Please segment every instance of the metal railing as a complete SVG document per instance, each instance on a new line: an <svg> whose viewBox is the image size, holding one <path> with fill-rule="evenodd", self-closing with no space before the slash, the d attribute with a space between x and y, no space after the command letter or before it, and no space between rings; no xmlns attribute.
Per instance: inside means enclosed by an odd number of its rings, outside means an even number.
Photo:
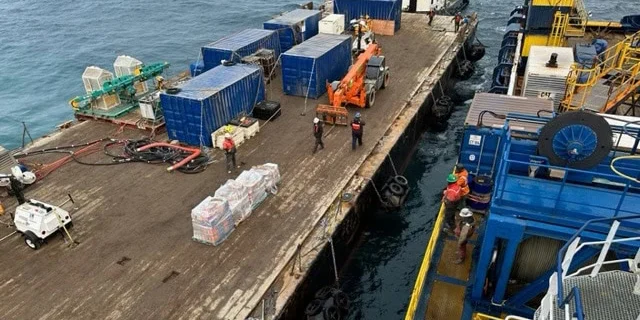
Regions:
<svg viewBox="0 0 640 320"><path fill-rule="evenodd" d="M606 103L601 107L601 112L606 112L640 86L640 31L599 54L592 68L583 68L576 64L573 65L566 81L565 97L561 103L562 111L568 111L582 109L591 93L591 89L606 75L615 70L619 71L622 77L617 83L615 90L611 90Z"/></svg>
<svg viewBox="0 0 640 320"><path fill-rule="evenodd" d="M564 200L562 196L566 190L566 186L573 183L567 180L571 172L584 175L588 175L610 181L621 181L621 177L613 173L604 173L564 167L559 167L546 164L535 164L538 168L546 168L565 172L561 181L548 180L510 173L511 165L529 166L534 164L529 162L511 159L511 143L505 144L504 156L495 183L496 188L494 192L495 195L493 201L499 204L502 201L506 200L505 195L513 194L519 196L518 198L537 199L539 204L546 200L553 201L553 210L557 209L559 204L578 205L586 206L584 199ZM628 214L635 214L636 212L623 209L624 205L629 201L628 192L634 183L629 180L625 180L623 190L619 190L604 188L596 188L599 193L619 195L619 201L612 203L604 202L604 205L591 203L587 205L593 209L603 211L608 211L612 214L606 218L618 217L621 213ZM509 189L506 184L510 178L524 179L539 182L540 188L546 190L540 193L540 190L527 191L527 189L518 190L513 188ZM550 192L548 188L543 187L544 184L554 185L559 187L557 193Z"/></svg>
<svg viewBox="0 0 640 320"><path fill-rule="evenodd" d="M620 259L604 261L612 243L635 242L634 246L640 247L636 241L640 241L640 237L631 237L614 239L622 220L640 220L640 214L621 217L596 219L587 221L567 242L558 252L556 270L550 278L549 283L549 289L541 303L540 320L553 319L553 314L556 307L564 309L565 318L569 320L575 318L582 320L585 318L584 309L581 298L581 293L577 287L573 287L567 296L564 296L564 280L575 277L590 269L591 269L590 277L597 277L603 265L626 263L632 268L640 262L640 249L634 259ZM595 263L583 267L571 274L567 274L576 253L582 249L590 246L601 247L600 253ZM611 223L610 228L605 240L599 241L580 242L582 233L586 231L590 225ZM573 301L575 312L572 316L570 313L570 305Z"/></svg>

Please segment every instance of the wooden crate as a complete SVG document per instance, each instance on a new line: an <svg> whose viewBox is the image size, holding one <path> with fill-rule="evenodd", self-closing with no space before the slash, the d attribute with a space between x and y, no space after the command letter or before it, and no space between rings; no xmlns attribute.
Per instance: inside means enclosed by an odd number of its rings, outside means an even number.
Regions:
<svg viewBox="0 0 640 320"><path fill-rule="evenodd" d="M379 20L373 19L372 22L372 30L376 35L380 35L393 36L395 33L395 21L393 20Z"/></svg>

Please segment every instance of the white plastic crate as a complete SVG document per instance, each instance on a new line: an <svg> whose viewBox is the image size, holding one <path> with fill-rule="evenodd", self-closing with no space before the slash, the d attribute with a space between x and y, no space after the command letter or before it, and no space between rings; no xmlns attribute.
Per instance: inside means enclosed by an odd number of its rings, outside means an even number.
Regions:
<svg viewBox="0 0 640 320"><path fill-rule="evenodd" d="M257 120L255 123L248 127L239 127L240 130L244 131L244 138L247 139L248 139L254 136L258 133L260 129L259 123Z"/></svg>

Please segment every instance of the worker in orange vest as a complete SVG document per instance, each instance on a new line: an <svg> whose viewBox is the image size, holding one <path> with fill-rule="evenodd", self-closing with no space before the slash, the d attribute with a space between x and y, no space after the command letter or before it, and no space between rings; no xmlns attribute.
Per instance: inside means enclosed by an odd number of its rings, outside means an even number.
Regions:
<svg viewBox="0 0 640 320"><path fill-rule="evenodd" d="M428 14L428 25L431 26L432 24L433 18L435 17L436 13L437 7L432 7Z"/></svg>
<svg viewBox="0 0 640 320"><path fill-rule="evenodd" d="M361 117L360 112L356 112L354 118L351 123L352 135L352 150L356 150L356 141L361 147L362 145L363 128L365 124L361 119Z"/></svg>
<svg viewBox="0 0 640 320"><path fill-rule="evenodd" d="M313 119L313 133L316 140L315 141L315 145L313 150L313 154L315 154L318 148L320 146L320 150L324 149L324 144L322 140L324 128L323 130L323 124L320 120L320 119L316 117L316 118Z"/></svg>
<svg viewBox="0 0 640 320"><path fill-rule="evenodd" d="M461 12L458 12L452 19L453 22L454 20L455 32L458 32L459 30L460 25L463 18L461 14Z"/></svg>
<svg viewBox="0 0 640 320"><path fill-rule="evenodd" d="M460 200L461 205L465 205L466 203L466 198L470 191L470 189L468 183L468 171L467 171L462 163L458 163L455 167L455 175L457 180L457 184L461 187L461 202Z"/></svg>
<svg viewBox="0 0 640 320"><path fill-rule="evenodd" d="M226 166L229 174L231 173L233 168L238 168L241 166L236 166L236 160L235 156L236 152L236 148L235 143L229 133L225 133L224 137L225 137L223 144L223 149L225 153L226 161Z"/></svg>
<svg viewBox="0 0 640 320"><path fill-rule="evenodd" d="M463 263L466 257L466 246L468 241L474 233L475 225L475 221L473 217L473 213L467 208L463 208L459 214L460 218L460 222L456 228L455 233L458 239L457 243L458 247L456 254L456 258L454 261L455 264L459 264Z"/></svg>
<svg viewBox="0 0 640 320"><path fill-rule="evenodd" d="M457 182L457 177L453 174L449 174L447 178L447 186L443 193L443 197L442 200L444 204L445 214L445 224L444 231L447 232L453 231L455 227L455 217L461 198L461 189Z"/></svg>

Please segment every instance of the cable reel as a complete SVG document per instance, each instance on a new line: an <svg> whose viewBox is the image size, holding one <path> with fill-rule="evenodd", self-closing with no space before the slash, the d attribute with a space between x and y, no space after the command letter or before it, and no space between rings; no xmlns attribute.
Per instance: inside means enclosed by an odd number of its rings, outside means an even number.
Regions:
<svg viewBox="0 0 640 320"><path fill-rule="evenodd" d="M561 114L550 121L541 129L538 140L538 153L548 158L551 165L560 166L566 166L579 169L587 169L595 167L607 156L613 145L613 134L609 123L602 117L595 114L583 111L576 111Z"/></svg>

